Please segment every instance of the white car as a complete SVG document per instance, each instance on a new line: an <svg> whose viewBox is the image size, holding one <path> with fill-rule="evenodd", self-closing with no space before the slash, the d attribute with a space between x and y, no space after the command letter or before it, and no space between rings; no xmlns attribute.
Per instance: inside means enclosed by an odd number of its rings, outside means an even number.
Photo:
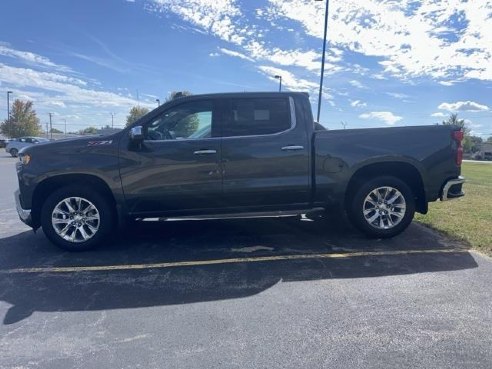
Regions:
<svg viewBox="0 0 492 369"><path fill-rule="evenodd" d="M9 140L5 148L6 151L11 154L12 157L17 157L18 153L22 148L41 143L49 142L49 140L45 138L37 137L20 137L22 138L17 138Z"/></svg>

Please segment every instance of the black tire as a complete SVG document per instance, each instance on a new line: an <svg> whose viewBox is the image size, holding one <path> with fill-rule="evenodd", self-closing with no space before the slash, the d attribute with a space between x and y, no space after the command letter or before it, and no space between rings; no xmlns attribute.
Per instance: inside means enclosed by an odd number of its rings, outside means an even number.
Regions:
<svg viewBox="0 0 492 369"><path fill-rule="evenodd" d="M372 238L391 238L401 233L409 226L413 219L415 212L415 201L413 193L409 186L398 178L387 176L380 176L360 183L352 193L347 202L347 210L348 218L355 227L367 235ZM387 200L391 200L394 196L399 195L393 204L381 199L387 194ZM378 188L380 196L374 195L378 192ZM382 201L373 201L378 198ZM375 216L375 220L371 221Z"/></svg>
<svg viewBox="0 0 492 369"><path fill-rule="evenodd" d="M9 152L12 157L17 157L18 155L18 150L14 148L11 148Z"/></svg>
<svg viewBox="0 0 492 369"><path fill-rule="evenodd" d="M60 248L70 251L83 251L95 248L101 244L108 236L114 228L114 212L109 200L108 200L100 193L89 187L83 187L79 185L72 185L58 189L48 196L41 209L41 224L43 231L48 239ZM63 238L55 228L52 219L70 222L80 221L79 227L73 226L66 231L65 236L73 239L73 241ZM59 211L55 216L53 213L56 207L65 199L69 199L73 199L69 202L76 211L72 212L66 211L64 215ZM93 211L84 214L84 207L89 205L93 205L97 212ZM81 212L77 212L77 202L73 198L82 198ZM90 238L86 239L82 233L82 231L87 235L89 232ZM91 218L97 218L98 216L99 220L85 220ZM61 206L67 209L66 205L62 204ZM69 214L75 214L71 219ZM63 223L58 230L63 227ZM83 217L79 220L77 217ZM97 227L96 231L92 230Z"/></svg>

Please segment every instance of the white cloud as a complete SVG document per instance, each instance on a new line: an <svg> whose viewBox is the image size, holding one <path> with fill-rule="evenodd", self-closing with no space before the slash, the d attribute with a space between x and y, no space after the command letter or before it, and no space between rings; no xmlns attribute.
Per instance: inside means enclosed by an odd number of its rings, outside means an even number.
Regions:
<svg viewBox="0 0 492 369"><path fill-rule="evenodd" d="M48 100L50 101L45 101L44 104L50 106L61 108L66 108L66 106L64 102L63 101L53 100Z"/></svg>
<svg viewBox="0 0 492 369"><path fill-rule="evenodd" d="M374 112L364 113L360 115L359 114L359 118L366 119L373 119L382 121L387 124L389 125L393 125L397 122L402 120L403 118L400 116L395 115L391 112L384 111L380 111L378 112Z"/></svg>
<svg viewBox="0 0 492 369"><path fill-rule="evenodd" d="M304 79L296 77L295 75L288 71L274 67L268 66L260 66L259 70L271 80L279 82L273 77L276 75L282 75L282 84L287 90L314 92L318 88L318 84L314 82Z"/></svg>
<svg viewBox="0 0 492 369"><path fill-rule="evenodd" d="M35 66L39 67L50 68L55 68L62 72L70 72L71 70L69 67L57 64L45 57L31 52L12 49L5 44L0 44L0 55L9 57L14 58L24 63Z"/></svg>
<svg viewBox="0 0 492 369"><path fill-rule="evenodd" d="M254 60L239 52L231 50L224 48L219 48L220 51L224 54L229 56L241 58L241 59L250 61L254 61Z"/></svg>
<svg viewBox="0 0 492 369"><path fill-rule="evenodd" d="M451 103L443 103L438 106L438 109L442 110L446 110L451 112L460 111L476 112L483 111L488 111L490 107L471 101L457 101L459 102Z"/></svg>
<svg viewBox="0 0 492 369"><path fill-rule="evenodd" d="M308 49L283 49L270 45L262 40L262 35L270 29L262 28L257 24L253 24L242 12L236 0L192 0L184 2L177 0L153 0L154 6L149 8L150 11L165 13L170 12L174 13L193 26L198 32L207 33L232 44L241 51L224 48L219 50L224 54L241 58L248 61L269 62L279 67L300 67L315 74L317 80L320 69L321 54L317 51ZM325 70L326 75L340 72L343 68L336 64L343 59L343 50L336 48L328 48L326 57ZM260 9L255 15L261 20L269 19L270 15ZM210 56L218 56L211 52Z"/></svg>
<svg viewBox="0 0 492 369"><path fill-rule="evenodd" d="M361 89L367 89L367 87L357 80L352 80L348 82L350 83L349 84L353 86L354 87Z"/></svg>
<svg viewBox="0 0 492 369"><path fill-rule="evenodd" d="M203 30L233 44L241 45L248 32L247 28L236 27L242 13L234 0L189 0L185 1L179 0L153 0L154 6L149 6L149 10L164 13L171 11L179 16L186 21Z"/></svg>
<svg viewBox="0 0 492 369"><path fill-rule="evenodd" d="M27 90L31 89L44 91L45 95L40 94L27 91L22 93L24 95L31 95L36 96L42 99L44 105L49 105L61 107L71 104L87 104L98 107L123 107L127 108L132 106L138 104L138 101L112 92L97 90L87 87L87 82L74 78L56 73L42 72L31 69L8 66L0 63L0 80L12 87L22 90Z"/></svg>
<svg viewBox="0 0 492 369"><path fill-rule="evenodd" d="M366 103L359 100L349 100L351 101L350 104L352 107L361 108L366 107L367 105Z"/></svg>
<svg viewBox="0 0 492 369"><path fill-rule="evenodd" d="M331 0L330 4L329 37L331 45L369 56L384 58L380 63L386 72L404 79L420 76L429 76L445 83L451 78L492 80L492 32L490 32L490 15L492 11L492 0L473 1L447 0L423 0L419 3L410 0L392 1L368 0ZM269 0L270 4L269 14L274 14L279 19L286 18L299 22L308 34L322 39L323 26L324 2L316 2L309 0ZM459 28L453 27L451 18L459 18L464 27Z"/></svg>
<svg viewBox="0 0 492 369"><path fill-rule="evenodd" d="M447 114L440 112L436 112L430 115L433 117L442 118L449 116Z"/></svg>
<svg viewBox="0 0 492 369"><path fill-rule="evenodd" d="M410 97L411 96L401 93L399 93L387 92L387 96L388 95L395 98L400 99L406 99Z"/></svg>

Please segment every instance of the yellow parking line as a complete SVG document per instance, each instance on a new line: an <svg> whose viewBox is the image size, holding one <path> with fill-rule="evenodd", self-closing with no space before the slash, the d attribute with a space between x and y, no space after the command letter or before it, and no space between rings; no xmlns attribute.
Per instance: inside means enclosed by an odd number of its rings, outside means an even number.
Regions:
<svg viewBox="0 0 492 369"><path fill-rule="evenodd" d="M90 266L47 267L23 268L0 270L0 274L37 273L70 273L100 271L115 271L128 270L151 269L157 269L194 266L202 266L222 264L248 263L293 260L318 259L337 259L358 257L371 256L388 256L401 255L424 254L457 253L468 252L464 249L457 248L455 249L408 250L388 251L365 251L341 253L300 254L292 255L263 256L253 257L202 260L157 263L141 264Z"/></svg>

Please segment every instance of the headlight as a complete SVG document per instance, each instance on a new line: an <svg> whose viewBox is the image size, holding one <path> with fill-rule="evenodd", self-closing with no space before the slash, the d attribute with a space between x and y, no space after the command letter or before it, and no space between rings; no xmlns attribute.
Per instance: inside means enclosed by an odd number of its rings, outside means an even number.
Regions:
<svg viewBox="0 0 492 369"><path fill-rule="evenodd" d="M19 157L20 162L24 165L30 164L29 163L31 160L31 156L27 154L20 154Z"/></svg>

